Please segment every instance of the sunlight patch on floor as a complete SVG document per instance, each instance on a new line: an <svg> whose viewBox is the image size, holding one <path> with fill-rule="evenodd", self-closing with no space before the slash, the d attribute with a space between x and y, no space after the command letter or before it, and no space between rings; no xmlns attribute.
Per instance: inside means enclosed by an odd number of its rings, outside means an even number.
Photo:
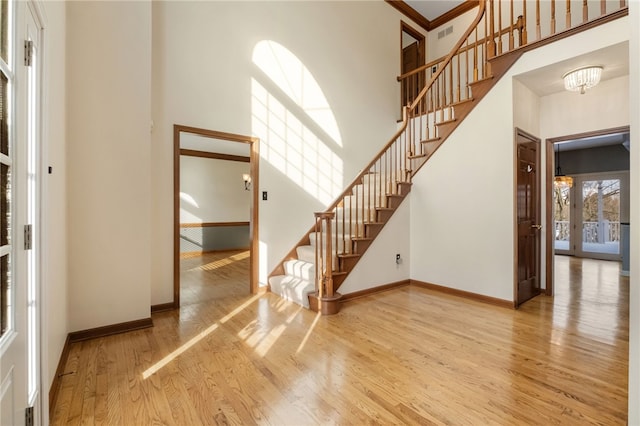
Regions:
<svg viewBox="0 0 640 426"><path fill-rule="evenodd" d="M321 316L321 312L318 312L312 324L309 328L305 336L296 351L296 354L299 354L306 344L313 331L317 324Z"/></svg>
<svg viewBox="0 0 640 426"><path fill-rule="evenodd" d="M225 323L258 299L262 295L255 295L236 308L217 322L211 325L199 333L184 344L143 372L142 375L143 379L146 379L167 365L179 356L188 350L217 329L220 325Z"/></svg>
<svg viewBox="0 0 640 426"><path fill-rule="evenodd" d="M250 251L247 250L243 252L235 254L225 258L216 260L212 262L202 265L196 267L188 270L189 271L195 271L199 270L206 271L212 271L234 263L235 262L240 261L246 259L250 257Z"/></svg>

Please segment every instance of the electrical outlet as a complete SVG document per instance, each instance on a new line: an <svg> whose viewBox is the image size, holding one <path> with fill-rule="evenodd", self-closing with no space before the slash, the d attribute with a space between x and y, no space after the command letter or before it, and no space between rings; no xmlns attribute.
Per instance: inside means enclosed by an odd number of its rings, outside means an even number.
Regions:
<svg viewBox="0 0 640 426"><path fill-rule="evenodd" d="M401 256L398 252L398 254L396 254L396 263L399 264L401 263Z"/></svg>
<svg viewBox="0 0 640 426"><path fill-rule="evenodd" d="M268 199L267 196L267 191L263 191L262 194L262 200L266 201Z"/></svg>

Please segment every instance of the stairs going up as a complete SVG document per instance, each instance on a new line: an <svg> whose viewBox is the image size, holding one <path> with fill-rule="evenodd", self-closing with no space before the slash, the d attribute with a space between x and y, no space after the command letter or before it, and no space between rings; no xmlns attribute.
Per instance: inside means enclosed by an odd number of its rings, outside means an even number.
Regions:
<svg viewBox="0 0 640 426"><path fill-rule="evenodd" d="M269 281L271 291L290 301L312 309L317 303L315 283L316 276L316 250L320 244L319 248L326 256L325 246L328 238L332 239L332 275L335 288L339 287L362 256L409 192L411 185L405 182L387 183L387 177L379 178L375 184L373 177L367 176L365 184L355 185L352 194L344 197L342 204L335 209L335 217L331 222L331 234L324 232L321 237L312 228L295 248L295 253L290 253L289 257L281 263L281 274L272 274ZM372 208L370 203L366 208L361 205L366 193L367 198L375 197L379 201L380 207ZM387 192L392 189L395 193Z"/></svg>
<svg viewBox="0 0 640 426"><path fill-rule="evenodd" d="M341 295L337 291L407 195L411 191L412 178L427 162L491 89L526 50L566 36L558 33L531 43L527 41L526 19L519 16L506 24L494 14L497 0L478 0L477 15L447 56L399 76L404 99L408 99L410 103L404 107L402 125L393 137L325 211L316 213L316 223L274 269L269 280L271 290L287 299L324 314L338 313ZM576 32L624 15L627 6L620 6L620 10L577 26ZM563 33L570 34L574 29L567 29ZM526 2L522 0L521 7L526 7Z"/></svg>

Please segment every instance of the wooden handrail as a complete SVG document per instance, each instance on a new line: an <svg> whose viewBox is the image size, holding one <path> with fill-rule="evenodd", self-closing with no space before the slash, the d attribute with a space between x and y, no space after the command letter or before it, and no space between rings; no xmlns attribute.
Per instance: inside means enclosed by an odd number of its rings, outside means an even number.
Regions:
<svg viewBox="0 0 640 426"><path fill-rule="evenodd" d="M444 61L448 56L442 56L396 77L397 81L401 81L411 76L428 70ZM515 31L522 31L524 23L520 15L513 25L504 28L496 34L500 37L506 34L511 34ZM490 37L484 37L465 46L460 47L456 54L464 53L477 47L487 42Z"/></svg>
<svg viewBox="0 0 640 426"><path fill-rule="evenodd" d="M522 13L514 19L514 0L509 0L509 10L504 9L502 3L495 5L493 0L479 0L477 14L470 25L447 55L398 77L403 83L402 123L395 134L328 207L325 211L317 213L315 224L300 241L297 246L315 243L315 259L316 265L315 288L316 305L323 312L335 312L335 302L340 296L336 291L348 271L352 268L407 193L414 175L459 123L456 113L463 117L474 105L471 90L471 84L483 82L492 77L491 58L513 53L520 54L529 48L589 26L602 22L610 16L620 16L620 11L556 32L555 0L551 4L550 36L542 38L540 34L540 0L528 0L534 14L537 37L533 43L527 43L527 0L521 0ZM568 26L571 22L571 0L566 0L565 19ZM434 65L438 65L425 85L425 71ZM488 85L478 85L478 100L486 92ZM282 270L283 261L295 257L295 247L276 268ZM506 72L503 65L496 64L496 77ZM519 38L513 37L516 30Z"/></svg>
<svg viewBox="0 0 640 426"><path fill-rule="evenodd" d="M429 81L409 106L404 106L402 123L399 129L378 153L361 171L346 188L324 212L316 213L316 223L310 233L315 233L316 257L316 297L320 301L334 298L335 294L333 286L333 266L334 248L339 260L359 255L353 251L355 241L365 241L368 235L367 226L375 226L378 220L378 212L388 209L388 197L400 193L399 184L410 182L412 174L410 160L406 156L417 154L416 141L429 136L428 128L424 133L421 126L419 130L409 126L411 119L430 111L427 104L431 103L431 109L444 107L443 97L453 98L453 69L448 69L448 75L443 73L447 66L459 52L463 44L468 42L468 37L484 15L486 0L480 0L477 17L459 40ZM428 101L428 91L432 88L437 93ZM441 75L443 79L448 79L448 84L438 82ZM331 228L335 221L335 229Z"/></svg>
<svg viewBox="0 0 640 426"><path fill-rule="evenodd" d="M488 65L488 60L495 55L500 55L523 47L528 44L527 33L527 22L528 8L526 0L521 0L521 14L514 19L514 0L509 0L509 9L510 23L503 25L503 14L502 1L499 1L497 15L489 12L495 12L494 0L484 0L490 3L484 6L486 10L484 24L485 34L464 46L458 45L451 50L450 54L430 61L419 67L398 76L397 80L405 83L419 74L424 73L436 66L444 68L443 62L452 54L456 55L470 50L473 52L474 72L472 80L477 80L478 64L482 67L481 71ZM556 23L564 20L557 20L556 0L548 2L549 26L549 35L543 35L541 21L542 17L541 8L541 0L536 0L532 4L536 30L536 41L557 34ZM607 14L607 9L615 8L616 1L600 0L599 5L600 18L609 14L615 13L626 7L626 0L619 0L619 8ZM572 0L565 0L565 28L559 31L563 33L572 29ZM588 1L582 0L582 23L588 22ZM508 35L508 50L503 51L502 40L504 35ZM439 74L433 74L431 80L425 85L420 84L419 90L429 86L432 81L438 78ZM477 31L477 23L472 23L467 31ZM519 32L517 45L516 46L514 35L515 30ZM480 55L478 50L480 46L484 47ZM419 96L416 91L415 101ZM496 24L498 29L493 30Z"/></svg>
<svg viewBox="0 0 640 426"><path fill-rule="evenodd" d="M413 110L417 105L430 87L438 78L447 64L450 63L453 57L476 28L485 13L486 0L480 0L478 13L474 20L447 56L444 61L445 66L439 67L429 82L421 91L411 105L409 110Z"/></svg>

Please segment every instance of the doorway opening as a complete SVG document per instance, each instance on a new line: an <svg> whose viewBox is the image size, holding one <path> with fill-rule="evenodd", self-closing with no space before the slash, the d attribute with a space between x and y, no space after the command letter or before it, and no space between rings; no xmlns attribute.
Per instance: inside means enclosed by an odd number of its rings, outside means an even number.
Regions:
<svg viewBox="0 0 640 426"><path fill-rule="evenodd" d="M401 20L401 74L403 75L425 65L425 36ZM425 85L426 77L426 72L419 72L408 78L402 80L402 86L401 90L402 96L402 107L413 101Z"/></svg>
<svg viewBox="0 0 640 426"><path fill-rule="evenodd" d="M629 204L629 126L546 139L546 210L545 259L546 263L545 290L547 295L554 295L554 271L558 254L578 257L622 262L621 271L628 267L624 260L626 256L628 262ZM560 163L562 173L573 178L571 185L554 183L554 176ZM562 154L558 160L558 148Z"/></svg>
<svg viewBox="0 0 640 426"><path fill-rule="evenodd" d="M230 284L238 280L238 274L248 269L248 291L255 294L258 289L258 179L259 139L252 137L178 125L174 125L174 287L173 308L181 307L181 270L183 266L220 278L229 278ZM192 303L196 297L207 297L201 282L198 287L190 286L193 294L186 296ZM225 294L228 290L220 287L210 294ZM189 189L183 192L183 180ZM215 200L216 194L223 197Z"/></svg>

